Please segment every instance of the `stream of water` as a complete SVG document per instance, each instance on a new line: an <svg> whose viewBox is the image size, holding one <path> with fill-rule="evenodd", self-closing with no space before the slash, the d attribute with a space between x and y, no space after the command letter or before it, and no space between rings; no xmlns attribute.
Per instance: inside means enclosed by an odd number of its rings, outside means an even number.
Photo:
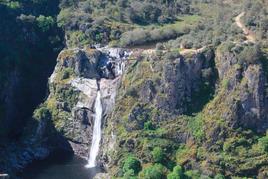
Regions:
<svg viewBox="0 0 268 179"><path fill-rule="evenodd" d="M103 111L101 101L101 95L100 90L98 90L94 108L95 108L95 120L94 122L93 137L90 152L88 163L86 166L88 168L92 168L96 166L96 159L98 155L101 138L101 127L102 113Z"/></svg>

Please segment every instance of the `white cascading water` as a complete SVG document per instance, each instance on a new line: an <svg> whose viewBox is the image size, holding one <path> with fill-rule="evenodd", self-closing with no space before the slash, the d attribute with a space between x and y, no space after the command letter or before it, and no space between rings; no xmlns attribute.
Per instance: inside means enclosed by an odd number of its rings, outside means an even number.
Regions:
<svg viewBox="0 0 268 179"><path fill-rule="evenodd" d="M122 62L118 64L117 67L117 75L122 75L125 67L123 62Z"/></svg>
<svg viewBox="0 0 268 179"><path fill-rule="evenodd" d="M88 168L92 168L96 166L96 159L98 155L101 138L101 127L102 113L103 111L101 101L101 94L99 90L98 90L94 108L95 108L95 118L93 132L93 137L91 146L90 150L90 154L88 162L89 163L85 166Z"/></svg>

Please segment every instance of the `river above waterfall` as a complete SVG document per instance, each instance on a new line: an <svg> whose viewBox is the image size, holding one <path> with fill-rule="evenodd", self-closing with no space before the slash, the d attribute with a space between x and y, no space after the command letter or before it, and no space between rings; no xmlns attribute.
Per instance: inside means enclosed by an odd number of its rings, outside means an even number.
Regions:
<svg viewBox="0 0 268 179"><path fill-rule="evenodd" d="M56 153L41 161L36 161L34 162L23 170L23 172L18 175L20 178L25 179L93 179L94 176L98 173L102 171L100 168L85 168L86 163L87 165L87 160L82 159L74 155L69 155L57 153Z"/></svg>

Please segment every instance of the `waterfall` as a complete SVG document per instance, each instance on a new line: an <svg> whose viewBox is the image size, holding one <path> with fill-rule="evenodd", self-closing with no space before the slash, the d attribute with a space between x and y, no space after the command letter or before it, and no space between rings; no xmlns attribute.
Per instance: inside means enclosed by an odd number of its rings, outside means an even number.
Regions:
<svg viewBox="0 0 268 179"><path fill-rule="evenodd" d="M124 66L125 68L124 63L125 62L121 62L120 64L119 62L116 69L117 75L122 75L124 70Z"/></svg>
<svg viewBox="0 0 268 179"><path fill-rule="evenodd" d="M85 166L88 168L92 168L96 166L96 160L99 150L100 143L101 139L101 127L102 113L103 111L101 101L101 95L100 90L98 90L94 108L95 108L95 117L93 133L93 137L91 146L90 150L90 154L88 162L89 163Z"/></svg>

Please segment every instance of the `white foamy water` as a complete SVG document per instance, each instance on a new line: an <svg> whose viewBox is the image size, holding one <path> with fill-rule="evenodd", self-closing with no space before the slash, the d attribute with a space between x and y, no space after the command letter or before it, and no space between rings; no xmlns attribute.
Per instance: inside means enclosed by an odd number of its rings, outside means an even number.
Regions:
<svg viewBox="0 0 268 179"><path fill-rule="evenodd" d="M101 138L101 127L102 113L103 111L101 101L101 95L99 90L97 93L97 95L94 108L95 108L95 117L93 133L93 137L90 151L90 155L89 157L88 164L85 166L88 168L92 168L96 166L96 159L98 155Z"/></svg>

